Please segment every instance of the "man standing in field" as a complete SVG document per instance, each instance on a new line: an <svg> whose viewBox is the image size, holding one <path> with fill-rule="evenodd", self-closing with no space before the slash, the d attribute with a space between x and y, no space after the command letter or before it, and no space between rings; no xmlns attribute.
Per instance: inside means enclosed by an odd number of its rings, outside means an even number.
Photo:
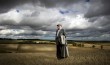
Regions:
<svg viewBox="0 0 110 65"><path fill-rule="evenodd" d="M58 59L60 59L67 58L69 55L67 45L66 38L65 40L66 37L64 29L63 29L61 24L58 24L57 27L55 41L56 39L56 55Z"/></svg>

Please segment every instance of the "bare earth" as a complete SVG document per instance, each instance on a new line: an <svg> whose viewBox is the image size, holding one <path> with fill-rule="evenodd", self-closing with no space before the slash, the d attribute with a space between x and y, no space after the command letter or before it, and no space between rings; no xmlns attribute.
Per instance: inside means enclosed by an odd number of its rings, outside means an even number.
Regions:
<svg viewBox="0 0 110 65"><path fill-rule="evenodd" d="M67 46L69 47L69 51L70 55L68 58L59 60L56 57L56 50L55 45L47 44L23 44L19 46L19 49L17 49L18 45L7 45L9 46L3 45L1 43L0 47L1 45L0 49L6 49L4 50L9 51L13 53L0 53L0 65L110 65L110 50L102 50L100 49L88 48L74 47L70 45L71 46Z"/></svg>

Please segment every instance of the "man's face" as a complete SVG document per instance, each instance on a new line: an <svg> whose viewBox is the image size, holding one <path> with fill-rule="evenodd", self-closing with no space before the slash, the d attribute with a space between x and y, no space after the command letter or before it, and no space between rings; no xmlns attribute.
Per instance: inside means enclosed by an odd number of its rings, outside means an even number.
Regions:
<svg viewBox="0 0 110 65"><path fill-rule="evenodd" d="M57 29L61 29L61 26L57 26Z"/></svg>

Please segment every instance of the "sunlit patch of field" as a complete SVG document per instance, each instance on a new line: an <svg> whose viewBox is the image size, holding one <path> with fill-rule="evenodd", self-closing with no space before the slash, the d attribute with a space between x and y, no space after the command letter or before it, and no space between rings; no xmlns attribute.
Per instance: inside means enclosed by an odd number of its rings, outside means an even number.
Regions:
<svg viewBox="0 0 110 65"><path fill-rule="evenodd" d="M104 49L107 50L105 49L110 50L110 42L105 41L107 42L101 41L103 42L99 41L81 41L77 42L72 42L73 46L79 47L92 48L100 49Z"/></svg>
<svg viewBox="0 0 110 65"><path fill-rule="evenodd" d="M74 46L71 44L68 45L70 56L68 58L59 60L56 57L56 48L55 44L0 44L0 52L1 50L0 57L0 65L110 65L110 50L108 49L104 50L106 49L102 49L90 48L80 47ZM11 52L9 53L6 52Z"/></svg>

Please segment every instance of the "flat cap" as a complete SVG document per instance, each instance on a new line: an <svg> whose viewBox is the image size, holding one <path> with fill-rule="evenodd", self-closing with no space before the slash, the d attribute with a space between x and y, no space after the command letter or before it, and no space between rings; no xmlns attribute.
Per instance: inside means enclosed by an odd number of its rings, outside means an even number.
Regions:
<svg viewBox="0 0 110 65"><path fill-rule="evenodd" d="M57 26L63 26L61 24L57 24Z"/></svg>

